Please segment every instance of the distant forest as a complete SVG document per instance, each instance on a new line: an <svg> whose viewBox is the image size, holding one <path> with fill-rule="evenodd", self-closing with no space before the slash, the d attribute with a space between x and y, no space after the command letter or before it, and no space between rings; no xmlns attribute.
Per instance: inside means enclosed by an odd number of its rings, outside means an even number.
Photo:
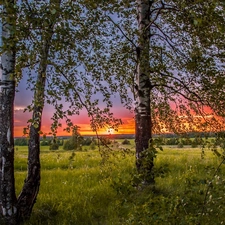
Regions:
<svg viewBox="0 0 225 225"><path fill-rule="evenodd" d="M200 145L202 144L203 138L219 138L223 140L225 137L225 132L212 133L196 132L190 132L192 133L179 134L169 133L157 135L157 134L153 135L154 139L157 139L157 143L161 145L178 145L182 147L182 145L191 145L195 146ZM99 138L102 138L107 139L112 141L118 139L134 139L136 135L132 134L111 134L107 135L100 135ZM80 137L82 137L81 145L86 146L90 145L92 141L98 138L94 135L85 135ZM17 146L27 146L28 144L28 138L24 137L18 137L14 139L16 147ZM44 138L42 137L40 140L41 146L50 146L53 141L54 138L52 136L48 136ZM70 139L72 137L68 136L60 136L56 139L58 146L63 146L64 142Z"/></svg>

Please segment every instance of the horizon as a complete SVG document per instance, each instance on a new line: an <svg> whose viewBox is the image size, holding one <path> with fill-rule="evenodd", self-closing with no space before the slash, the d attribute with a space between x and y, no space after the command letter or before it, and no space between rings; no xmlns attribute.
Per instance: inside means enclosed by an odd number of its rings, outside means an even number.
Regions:
<svg viewBox="0 0 225 225"><path fill-rule="evenodd" d="M131 137L136 135L134 134L99 134L98 136L99 136L103 137L101 136L117 137L121 137L125 136L129 137L127 136ZM56 137L59 137L57 138L71 137L71 135L60 135ZM95 137L98 135L92 134L94 135L82 135L80 136L87 137ZM13 138L26 138L26 136L16 136ZM46 135L46 138L50 138L53 136L49 135ZM43 138L42 135L41 138Z"/></svg>
<svg viewBox="0 0 225 225"><path fill-rule="evenodd" d="M125 117L120 119L123 121L123 125L122 123L117 130L112 129L111 127L99 129L97 133L99 135L121 135L126 134L133 135L134 133L134 119L131 117ZM29 116L27 114L17 110L15 113L15 117L14 136L16 137L20 137L24 136L23 130L24 132L24 128L28 127L27 126L27 121L29 120ZM73 119L74 124L80 127L79 132L80 132L82 136L96 136L96 132L92 131L90 125L89 121L87 116L86 120L80 122L76 115ZM41 132L47 136L51 136L51 131L50 129L52 120L48 118L48 114L43 113L42 125ZM64 122L62 122L62 127L58 127L56 134L58 136L70 136L72 132L68 132L64 130L66 126Z"/></svg>
<svg viewBox="0 0 225 225"><path fill-rule="evenodd" d="M17 91L15 96L14 109L14 136L17 137L23 136L23 131L26 126L27 128L27 121L32 118L32 114L28 111L24 112L24 109L32 103L33 96L33 92L27 89L27 74L25 73L19 83L17 87ZM133 134L135 130L134 116L133 112L130 111L124 107L120 100L119 96L114 96L113 94L112 99L113 105L110 109L114 115L115 118L121 119L123 123L118 127L118 132L114 131L114 133L121 134ZM92 135L96 133L91 130L90 123L90 118L85 110L81 110L79 115L75 115L71 117L73 124L81 127L80 132L83 135ZM46 103L42 115L42 121L41 132L48 134L50 131L51 123L53 122L51 118L52 118L54 110L53 106ZM61 120L59 121L62 122L62 127L58 127L57 132L57 136L71 135L69 133L63 130L66 128L65 121ZM110 127L106 128L103 128L98 131L99 134L107 134ZM69 104L63 101L62 103L65 109L69 108ZM104 108L105 106L103 101L99 101L99 107Z"/></svg>

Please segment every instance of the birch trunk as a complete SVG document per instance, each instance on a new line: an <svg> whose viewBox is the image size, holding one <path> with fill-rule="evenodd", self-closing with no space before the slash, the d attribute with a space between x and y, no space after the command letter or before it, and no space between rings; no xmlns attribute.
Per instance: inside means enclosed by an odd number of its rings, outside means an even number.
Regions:
<svg viewBox="0 0 225 225"><path fill-rule="evenodd" d="M139 172L148 176L147 178L145 175L145 182L154 183L154 177L152 172L153 166L153 158L154 157L150 156L147 162L144 158L143 152L149 147L149 143L152 138L152 124L151 117L150 98L151 86L149 70L150 58L149 50L150 46L150 29L148 25L150 24L150 9L152 2L148 0L137 0L137 10L138 32L138 36L137 59L137 67L135 81L135 132L136 154L136 162L137 168Z"/></svg>
<svg viewBox="0 0 225 225"><path fill-rule="evenodd" d="M4 7L3 11L4 15L2 19L2 38L4 46L8 49L3 52L1 58L1 68L2 70L0 76L0 220L0 224L14 225L17 224L17 201L15 193L14 168L14 136L13 132L14 128L14 107L15 85L14 79L15 57L15 50L13 42L13 37L12 32L14 28L14 16L15 18L14 9L14 1L7 1Z"/></svg>
<svg viewBox="0 0 225 225"><path fill-rule="evenodd" d="M50 24L46 28L43 32L42 37L42 41L43 45L41 47L39 67L38 72L36 84L36 89L34 95L34 103L32 119L32 123L30 127L29 135L28 152L28 174L26 179L22 190L18 198L18 203L19 215L22 220L28 219L31 215L32 209L36 201L39 190L41 177L40 179L40 135L42 114L44 106L45 96L45 90L46 76L47 64L52 37L54 30L55 22L57 17L57 13L51 17L53 17ZM61 0L53 0L49 3L50 5L54 4L57 10L60 6Z"/></svg>
<svg viewBox="0 0 225 225"><path fill-rule="evenodd" d="M44 90L46 79L46 72L47 64L46 66L47 58L47 54L49 46L46 44L46 51L40 63L37 80L37 87L34 96L34 103L32 119L33 121L30 127L29 135L28 150L28 171L27 176L25 180L23 188L18 198L18 204L19 216L21 220L25 220L29 218L31 214L34 205L36 201L39 190L40 184L40 135L41 125L42 113L44 105Z"/></svg>

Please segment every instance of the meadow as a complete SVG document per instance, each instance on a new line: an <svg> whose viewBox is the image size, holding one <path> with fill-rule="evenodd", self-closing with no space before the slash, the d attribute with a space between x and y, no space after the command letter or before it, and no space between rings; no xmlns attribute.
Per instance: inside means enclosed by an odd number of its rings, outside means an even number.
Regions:
<svg viewBox="0 0 225 225"><path fill-rule="evenodd" d="M29 221L25 222L26 225L120 225L181 224L221 224L225 223L224 213L225 209L225 165L221 165L221 160L209 150L205 150L203 158L201 148L191 148L187 147L181 148L165 146L163 150L158 152L155 164L156 184L154 188L143 185L137 185L138 177L135 168L135 162L134 143L125 146L121 144L122 140L118 140L116 144L112 144L113 152L106 149L98 150L91 150L87 149L77 152L60 150L54 151L50 151L48 146L42 146L41 153L41 186L37 201L33 209L32 215ZM27 147L16 146L15 157L15 168L16 186L17 194L19 194L26 175L27 155ZM129 148L129 151L122 151L119 147Z"/></svg>

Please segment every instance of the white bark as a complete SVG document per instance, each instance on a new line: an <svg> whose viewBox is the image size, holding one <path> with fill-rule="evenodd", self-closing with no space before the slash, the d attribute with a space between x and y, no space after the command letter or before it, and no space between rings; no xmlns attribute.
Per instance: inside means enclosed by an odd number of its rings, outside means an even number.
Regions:
<svg viewBox="0 0 225 225"><path fill-rule="evenodd" d="M149 54L150 40L149 38L150 34L150 30L148 26L150 22L149 14L150 14L150 0L137 0L137 8L138 30L138 36L137 59L137 66L135 84L135 107L136 129L136 141L137 157L139 157L139 153L148 147L148 142L151 137L151 124L150 103L150 95L151 87L149 69L149 58L150 58Z"/></svg>
<svg viewBox="0 0 225 225"><path fill-rule="evenodd" d="M144 0L137 0L137 9L138 31L138 45L136 50L137 54L137 64L135 84L135 132L136 154L136 160L137 168L140 173L144 174L144 181L150 183L154 183L154 177L152 171L153 165L153 157L148 161L147 166L143 162L144 159L141 153L146 150L149 146L149 142L152 137L152 127L150 101L150 95L152 87L150 80L150 56L149 52L150 44L150 30L149 26L150 22L150 11L151 5L154 1Z"/></svg>
<svg viewBox="0 0 225 225"><path fill-rule="evenodd" d="M3 53L1 59L1 67L2 69L0 77L0 140L0 218L7 224L16 224L17 210L16 206L17 204L15 193L14 174L14 139L13 135L14 107L15 84L14 79L15 55L15 49L13 46L12 41L13 19L14 1L10 0L6 2L4 10L4 16L2 20L2 33L3 41L6 39L4 49L8 48ZM10 9L10 15L7 16L8 9Z"/></svg>

